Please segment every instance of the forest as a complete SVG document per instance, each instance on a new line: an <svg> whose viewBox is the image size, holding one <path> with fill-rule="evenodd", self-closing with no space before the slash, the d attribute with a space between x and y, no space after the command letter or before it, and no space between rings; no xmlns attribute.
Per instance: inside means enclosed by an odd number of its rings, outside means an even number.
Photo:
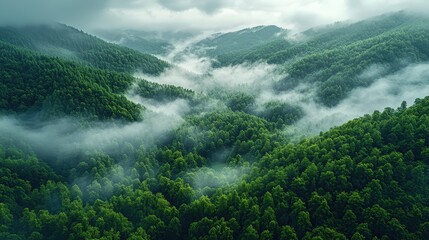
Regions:
<svg viewBox="0 0 429 240"><path fill-rule="evenodd" d="M250 28L201 40L181 54L199 54L202 47L224 46L205 53L214 58L209 72L200 75L181 69L173 63L137 50L107 42L76 29L62 24L12 27L0 27L0 239L196 239L302 239L306 240L327 239L429 239L429 96L414 96L413 102L399 100L399 105L369 112L311 136L291 135L290 129L304 132L299 123L308 116L310 103L325 111L340 106L358 91L386 79L411 76L416 79L400 79L390 95L400 96L400 83L407 82L425 90L428 74L404 74L429 60L429 20L400 12L350 24L341 24L305 31L306 40L295 42L283 38L289 31L273 26ZM256 65L271 74L230 85L228 75L240 73L244 79ZM164 83L162 79L179 79L183 76L187 77L187 85ZM301 102L285 98L303 95ZM250 39L254 39L247 46L235 47L246 43ZM368 70L381 69L374 74Z"/></svg>

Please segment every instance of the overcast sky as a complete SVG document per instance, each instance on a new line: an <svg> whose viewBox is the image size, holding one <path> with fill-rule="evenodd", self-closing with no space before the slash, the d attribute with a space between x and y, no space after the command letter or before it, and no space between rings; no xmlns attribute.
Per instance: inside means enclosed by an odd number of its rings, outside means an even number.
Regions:
<svg viewBox="0 0 429 240"><path fill-rule="evenodd" d="M279 26L297 31L304 30L310 27L346 20L356 20L388 12L401 10L424 11L429 15L429 0L0 0L0 23L21 23L47 21L55 21L65 23L86 30L91 30L105 28L119 28L153 30L202 30L215 31L260 25L274 24Z"/></svg>

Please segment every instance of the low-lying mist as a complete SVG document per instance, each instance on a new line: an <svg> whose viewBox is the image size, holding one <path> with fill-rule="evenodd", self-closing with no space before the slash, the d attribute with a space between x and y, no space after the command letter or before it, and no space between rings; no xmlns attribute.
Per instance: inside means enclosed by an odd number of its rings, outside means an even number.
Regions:
<svg viewBox="0 0 429 240"><path fill-rule="evenodd" d="M170 139L174 129L184 122L183 115L183 107L186 107L186 102L178 101L174 103L159 104L157 108L145 111L143 121L124 124L123 122L91 122L88 127L81 119L65 118L47 122L38 123L37 126L29 125L26 120L16 116L6 116L0 117L0 143L24 149L30 153L34 153L40 160L45 162L60 173L64 172L69 184L78 186L81 190L83 199L93 201L99 198L107 198L123 185L129 185L132 178L139 174L135 170L138 154L146 154ZM108 164L95 172L91 170L96 166L97 162L107 162ZM148 173L141 173L151 177L158 169L150 169Z"/></svg>
<svg viewBox="0 0 429 240"><path fill-rule="evenodd" d="M26 144L43 160L58 162L66 162L78 155L84 155L89 152L101 152L110 156L118 156L129 142L131 155L135 155L136 149L143 145L146 150L169 138L180 125L185 122L188 115L229 108L235 111L243 111L263 117L268 105L273 102L286 103L298 108L303 114L299 120L289 125L276 125L278 129L293 140L315 135L360 116L388 107L397 108L403 100L411 104L415 99L429 95L429 63L416 64L410 65L390 75L385 75L388 71L380 66L372 66L362 73L360 77L371 80L372 84L368 86L354 89L335 107L326 107L316 100L318 85L301 82L293 88L280 91L276 89L277 83L287 77L283 70L283 66L272 65L265 63L244 64L219 68L211 68L212 59L191 54L183 55L183 50L180 57L170 53L169 59L180 62L158 76L148 76L139 74L135 76L157 83L174 85L193 90L201 97L197 98L198 106L192 100L179 98L167 101L159 101L155 98L149 99L139 95L132 87L125 95L129 100L145 106L144 120L125 124L121 122L94 122L87 126L81 124L78 119L66 118L53 121L40 123L30 126L21 118L13 115L0 117L0 133L3 140L21 142ZM232 167L225 162L220 166L207 166L202 169L193 169L183 173L189 183L201 194L219 187L238 183L248 169L240 167ZM123 176L130 174L130 162L122 164L120 158L103 178L116 179L128 179ZM108 187L108 180L104 186L90 176L86 175L74 179L72 183L90 188ZM235 99L249 100L249 105L244 108L231 108L229 96L239 96ZM288 105L279 104L275 106L283 107Z"/></svg>
<svg viewBox="0 0 429 240"><path fill-rule="evenodd" d="M145 117L143 121L125 124L121 122L92 122L90 127L83 127L79 119L67 118L42 123L39 123L37 127L29 126L23 120L13 116L4 116L0 118L0 134L5 138L19 141L28 145L39 155L49 159L59 159L69 155L89 151L100 150L108 154L114 154L115 146L121 143L127 142L132 143L143 143L150 145L166 136L167 132L178 126L184 121L182 117L184 113L182 109L187 107L185 102L178 101L177 103L171 103L161 104L157 107L153 107L152 111L145 111Z"/></svg>
<svg viewBox="0 0 429 240"><path fill-rule="evenodd" d="M212 61L207 59L194 59L189 61L186 66L176 66L167 70L159 76L152 76L141 74L135 74L136 77L143 78L156 83L174 85L193 90L197 92L208 92L214 89L236 90L251 89L259 89L270 88L274 82L279 81L283 76L277 73L276 66L264 63L252 64L245 64L220 68L211 68L210 65Z"/></svg>
<svg viewBox="0 0 429 240"><path fill-rule="evenodd" d="M244 175L250 171L250 167L241 166L239 167L234 167L222 165L217 166L211 166L210 168L206 167L188 173L183 177L186 181L190 182L191 186L200 194L209 194L214 189L221 187L226 187L233 186L237 184L242 180Z"/></svg>
<svg viewBox="0 0 429 240"><path fill-rule="evenodd" d="M329 108L318 103L315 96L317 85L301 84L294 88L286 91L280 92L275 91L275 83L283 79L285 75L279 71L279 66L270 65L265 63L254 63L213 69L210 66L204 74L195 74L185 70L181 67L173 67L157 77L151 76L145 76L148 80L160 83L166 83L189 88L202 93L208 93L212 91L244 92L253 96L255 101L249 113L257 113L262 111L265 104L271 101L277 101L289 103L299 107L303 110L304 114L302 118L291 126L286 126L286 134L293 138L314 135L352 119L388 107L398 107L402 101L407 101L410 105L415 99L425 97L429 91L429 63L410 65L394 74L378 77L384 70L380 67L374 66L362 73L362 77L371 77L377 78L369 87L355 89L335 107ZM144 121L126 124L120 123L93 123L91 127L81 127L75 119L69 118L50 122L42 123L37 127L29 127L22 121L12 116L4 116L0 118L0 133L4 136L26 142L38 153L49 158L57 159L74 153L98 149L109 154L119 142L145 142L149 144L164 137L168 131L177 127L185 121L183 117L192 112L192 107L186 99L178 99L168 102L159 102L153 99L146 99L130 91L127 95L128 99L146 107ZM223 104L213 104L206 97L202 104L212 105L210 111Z"/></svg>
<svg viewBox="0 0 429 240"><path fill-rule="evenodd" d="M306 113L304 117L293 126L286 131L293 136L297 134L301 137L315 135L323 131L328 131L331 127L340 125L354 118L372 113L376 110L381 111L388 107L395 108L399 107L404 100L411 106L416 98L422 98L428 95L429 91L429 63L410 65L393 74L378 78L370 86L354 89L348 96L336 106L332 108L325 107L313 101L309 101L300 105ZM370 68L369 71L374 71L374 68ZM364 74L369 74L372 72L367 72Z"/></svg>
<svg viewBox="0 0 429 240"><path fill-rule="evenodd" d="M356 88L349 93L347 97L334 107L327 107L317 101L318 84L313 84L302 82L295 87L284 91L278 91L275 84L288 76L284 73L282 66L272 65L265 63L247 63L219 68L213 68L209 65L215 60L205 57L201 58L195 55L185 55L181 52L181 57L176 59L188 59L166 71L158 77L137 75L151 81L159 83L176 85L202 93L209 94L213 92L242 93L248 94L254 98L254 103L248 112L252 114L258 114L264 111L266 104L273 101L287 103L300 108L304 114L302 118L291 126L286 126L286 133L293 138L315 135L332 127L340 125L354 118L371 113L376 110L382 110L387 107L397 108L403 100L412 104L416 98L421 98L427 95L429 88L429 64L412 64L390 75L391 69L387 69L380 65L374 65L363 71L359 77L373 83L367 87ZM170 60L175 58L170 55Z"/></svg>

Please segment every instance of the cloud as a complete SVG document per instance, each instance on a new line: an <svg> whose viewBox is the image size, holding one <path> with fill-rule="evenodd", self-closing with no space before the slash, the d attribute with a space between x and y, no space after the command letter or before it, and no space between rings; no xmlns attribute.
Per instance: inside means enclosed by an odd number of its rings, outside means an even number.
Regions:
<svg viewBox="0 0 429 240"><path fill-rule="evenodd" d="M68 172L74 177L68 181L70 185L76 184L80 188L84 200L94 201L99 198L104 199L110 197L119 188L124 185L129 185L139 174L136 170L139 166L134 165L139 155L146 154L158 146L165 144L173 134L173 130L177 128L186 120L182 119L190 109L188 102L182 99L169 102L158 102L145 99L129 93L128 99L137 103L143 103L146 108L143 121L124 124L123 122L97 122L83 123L79 120L70 117L46 122L33 121L38 117L31 118L30 114L17 116L0 116L0 145L5 144L24 149L34 152L39 159L53 166L56 170L64 168L68 170L76 168ZM94 176L94 172L89 171L97 158L104 158L112 161L112 165L98 171L102 178ZM149 170L145 174L149 175L157 171L155 166L146 166Z"/></svg>
<svg viewBox="0 0 429 240"><path fill-rule="evenodd" d="M187 55L181 58L186 60L180 62L179 66L173 67L167 70L160 75L155 77L148 75L136 74L136 77L142 78L162 84L167 84L179 86L199 92L208 92L217 89L231 90L248 91L258 91L262 89L271 88L273 83L280 80L283 76L277 73L276 70L277 66L263 63L244 64L219 68L211 68L210 64L211 60L205 57L199 58L194 55Z"/></svg>
<svg viewBox="0 0 429 240"><path fill-rule="evenodd" d="M116 123L105 123L101 122L91 123L92 127L86 128L81 126L76 119L68 118L47 122L39 123L36 127L30 126L24 121L13 116L6 116L0 117L0 135L18 142L23 142L27 144L41 157L52 160L65 159L69 156L100 150L108 154L116 154L116 146L126 143L137 144L137 146L144 143L147 147L151 146L166 137L168 132L177 127L184 122L183 117L188 108L186 102L179 100L175 102L162 104L157 104L156 111L149 111L145 113L145 118L143 121L126 124Z"/></svg>
<svg viewBox="0 0 429 240"><path fill-rule="evenodd" d="M184 45L168 57L176 65L158 76L138 76L158 83L175 85L201 92L210 94L212 90L220 92L220 99L233 92L242 92L255 96L255 103L250 111L257 114L264 111L266 103L273 101L287 103L301 108L306 115L293 126L287 129L287 133L293 136L305 136L317 134L321 131L326 131L331 127L341 125L347 121L365 114L370 114L375 110L383 111L385 107L398 107L404 99L410 104L414 102L415 98L426 96L429 91L429 64L413 64L393 74L387 75L391 69L387 69L382 65L371 65L358 77L374 83L366 88L357 88L350 92L347 98L342 101L334 108L329 108L317 103L317 94L318 84L300 84L292 89L280 92L275 89L276 83L286 76L280 72L277 66L264 63L244 64L219 68L210 68L211 59L190 54L186 54L186 46Z"/></svg>
<svg viewBox="0 0 429 240"><path fill-rule="evenodd" d="M108 9L100 18L101 22L94 22L94 27L103 27L107 21L109 27L126 28L143 28L151 30L210 30L215 31L230 30L253 26L273 24L299 32L314 26L320 26L338 21L351 20L359 20L388 12L403 10L428 13L429 3L424 0L399 0L386 2L381 5L377 1L363 0L359 1L349 0L276 0L269 1L255 0L219 1L211 0L205 1L189 0L181 1L163 0L153 1L144 8L121 6L117 5Z"/></svg>
<svg viewBox="0 0 429 240"><path fill-rule="evenodd" d="M380 3L376 1L366 0L274 0L270 1L254 0L239 0L235 1L219 0L185 0L181 1L167 0L134 0L130 1L112 0L63 0L59 1L51 0L0 0L0 23L28 23L52 21L56 21L72 25L86 30L118 28L166 31L187 30L207 30L216 31L237 29L249 26L274 24L297 31L301 31L311 27L349 19L358 20L388 12L403 10L425 13L429 13L429 2L425 0L397 0Z"/></svg>
<svg viewBox="0 0 429 240"><path fill-rule="evenodd" d="M168 102L159 102L155 100L151 99L147 99L143 98L134 92L130 92L127 96L127 98L135 103L143 105L146 109L152 113L159 114L166 117L179 120L182 120L182 116L186 115L190 111L190 107L187 101L183 99L178 99Z"/></svg>
<svg viewBox="0 0 429 240"><path fill-rule="evenodd" d="M201 168L193 172L187 173L184 177L185 180L189 182L194 189L201 192L201 194L207 194L211 190L222 187L223 188L227 187L232 186L240 182L244 175L250 171L250 167L231 167L224 165L221 165L208 168L207 167Z"/></svg>
<svg viewBox="0 0 429 240"><path fill-rule="evenodd" d="M381 6L379 2L370 0L346 0L345 3L346 11L355 19L362 19L366 18L370 16L374 16L382 14L388 12L392 12L401 10L405 10L418 13L429 14L429 2L425 0L396 0L384 2Z"/></svg>
<svg viewBox="0 0 429 240"><path fill-rule="evenodd" d="M226 0L185 0L181 1L169 0L158 0L159 4L171 10L176 11L182 11L191 9L195 8L207 13L210 14L215 12L224 6L227 2Z"/></svg>
<svg viewBox="0 0 429 240"><path fill-rule="evenodd" d="M51 0L40 0L36 1L30 0L0 0L0 24L9 24L42 23L55 21L67 23L71 23L79 25L85 25L89 22L96 21L100 12L107 7L107 0L93 0L89 1L81 0L65 0L61 1Z"/></svg>
<svg viewBox="0 0 429 240"><path fill-rule="evenodd" d="M429 63L416 64L405 67L396 73L382 77L378 77L369 87L354 89L340 104L333 108L324 107L313 101L301 103L300 105L304 110L307 115L303 118L292 127L286 130L289 135L301 137L318 134L321 131L327 131L330 127L338 126L354 118L373 113L375 110L382 111L387 107L396 108L400 106L402 101L407 101L408 105L412 104L416 98L423 98L429 93ZM361 75L365 77L372 76L376 76L384 70L378 66L373 66Z"/></svg>
<svg viewBox="0 0 429 240"><path fill-rule="evenodd" d="M160 58L172 63L173 66L165 71L159 76L146 75L141 73L136 73L134 77L146 79L153 82L178 86L198 92L202 92L206 93L212 90L216 89L248 91L254 89L259 89L271 88L273 83L281 80L285 76L277 72L278 66L265 63L247 63L219 68L213 68L212 64L214 60L204 55L204 50L197 54L188 51L195 43L209 36L211 33L203 33L199 35L187 40L173 44L174 48L164 56L159 56Z"/></svg>

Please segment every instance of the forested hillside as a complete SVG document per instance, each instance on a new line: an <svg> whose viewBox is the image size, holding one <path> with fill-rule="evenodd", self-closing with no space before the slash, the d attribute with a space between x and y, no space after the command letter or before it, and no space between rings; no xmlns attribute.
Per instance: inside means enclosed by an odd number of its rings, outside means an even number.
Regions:
<svg viewBox="0 0 429 240"><path fill-rule="evenodd" d="M421 62L429 60L429 27L429 20L425 18L412 16L404 12L400 12L378 17L349 25L345 24L307 31L298 36L298 40L277 40L241 53L233 53L219 56L217 66L223 66L231 64L239 64L245 62L266 61L271 64L279 64L284 65L284 70L289 76L278 85L277 90L283 90L292 88L299 84L319 84L317 94L319 100L327 106L335 106L349 94L352 89L369 86L373 82L374 78L366 78L361 76L368 68L374 65L380 65L386 68L384 74L391 73L398 69L411 63Z"/></svg>
<svg viewBox="0 0 429 240"><path fill-rule="evenodd" d="M181 39L181 35L175 33L170 35L164 36L161 34L155 32L124 30L109 31L107 30L99 30L95 31L96 35L110 42L113 42L118 44L138 51L143 53L156 54L167 54L169 49L173 48L172 39L178 38L177 40Z"/></svg>
<svg viewBox="0 0 429 240"><path fill-rule="evenodd" d="M105 42L73 28L57 24L49 26L0 27L0 239L211 239L302 239L306 240L327 239L429 239L429 96L421 97L429 85L429 41L428 20L401 12L378 17L352 24L340 23L303 32L294 39L286 37L287 31L274 26L250 28L201 41L197 47L208 48L202 58L189 48L191 54L170 65L152 56ZM334 111L362 113L369 113L332 127L343 119ZM374 111L368 100L374 94L384 109ZM317 135L303 137L305 130L305 120ZM188 63L193 63L205 71L194 73ZM321 126L325 116L329 122L330 130L325 131ZM417 99L410 107L402 98ZM203 61L214 56L218 62ZM399 100L396 107L386 107Z"/></svg>
<svg viewBox="0 0 429 240"><path fill-rule="evenodd" d="M139 71L149 74L160 74L164 69L168 67L167 63L156 58L148 54L144 54L134 50L105 42L95 37L71 27L60 24L52 24L50 25L31 25L18 27L14 26L6 26L0 27L0 40L15 45L31 49L48 55L55 56L103 69L132 73Z"/></svg>
<svg viewBox="0 0 429 240"><path fill-rule="evenodd" d="M49 239L81 238L146 239L186 238L195 239L245 239L312 239L316 237L324 239L426 239L429 223L427 161L428 140L429 98L417 100L415 107L406 108L405 102L398 110L389 109L351 121L320 136L295 144L289 144L274 135L264 121L229 112L223 112L189 120L189 126L177 131L172 142L168 141L149 151L142 146L128 150L127 154L135 155L135 162L127 168L115 164L116 159L103 154L96 154L69 170L72 177L67 181L34 155L7 144L2 144L1 158L2 172L2 220L2 239L36 238ZM82 174L94 176L87 184L72 181ZM205 169L216 162L226 167L216 170ZM228 153L222 157L211 155L223 149ZM194 136L188 134L196 129L202 129Z"/></svg>
<svg viewBox="0 0 429 240"><path fill-rule="evenodd" d="M239 31L234 32L222 33L214 34L194 44L191 48L199 49L203 49L206 54L213 57L228 53L228 54L232 55L238 52L247 50L259 45L262 45L269 42L273 41L277 39L281 39L287 36L288 32L287 30L272 25L270 26L258 26L256 27L243 29Z"/></svg>
<svg viewBox="0 0 429 240"><path fill-rule="evenodd" d="M57 58L38 54L34 52L5 43L0 41L0 74L1 78L0 87L0 112L5 113L22 113L37 114L46 119L70 116L99 120L112 119L120 119L130 121L140 120L143 107L129 101L123 95L136 79L128 74L84 66ZM174 99L185 93L192 94L182 89L172 86L161 85L141 80L139 84L141 90L138 95L148 98L155 98L168 97Z"/></svg>
<svg viewBox="0 0 429 240"><path fill-rule="evenodd" d="M345 46L359 41L368 39L391 32L418 25L423 25L428 20L423 17L413 16L406 12L398 12L375 17L355 23L337 23L327 26L317 28L313 28L297 34L291 35L284 40L291 43L283 47L278 46L267 52L268 46L274 44L277 40L272 43L262 44L256 47L251 50L252 56L246 51L229 55L225 55L225 59L220 55L220 62L224 64L238 64L244 61L251 61L266 60L273 63L283 63L292 59L308 54L312 54Z"/></svg>

